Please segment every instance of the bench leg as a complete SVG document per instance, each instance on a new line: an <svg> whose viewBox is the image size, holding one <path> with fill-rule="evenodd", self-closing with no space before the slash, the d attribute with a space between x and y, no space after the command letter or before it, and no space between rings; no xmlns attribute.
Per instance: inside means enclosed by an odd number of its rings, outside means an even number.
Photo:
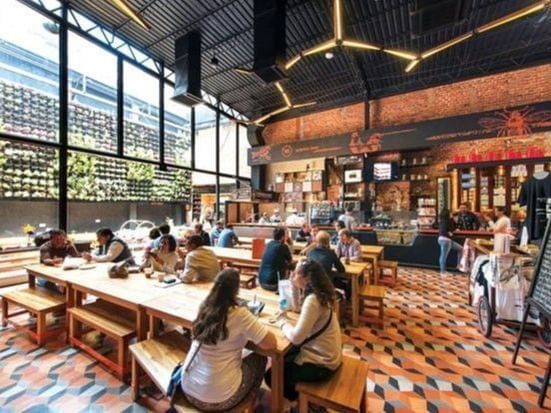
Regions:
<svg viewBox="0 0 551 413"><path fill-rule="evenodd" d="M308 413L309 407L308 409L309 403L308 397L305 393L301 392L300 394L299 392L299 413Z"/></svg>
<svg viewBox="0 0 551 413"><path fill-rule="evenodd" d="M381 321L381 325L384 325L384 305L383 300L380 300L378 304L379 304L379 308L378 313L379 311L379 317Z"/></svg>
<svg viewBox="0 0 551 413"><path fill-rule="evenodd" d="M38 312L37 317L37 344L39 347L42 346L45 339L46 327L46 313L44 312Z"/></svg>
<svg viewBox="0 0 551 413"><path fill-rule="evenodd" d="M363 390L363 395L360 406L360 413L367 413L367 404L366 389Z"/></svg>
<svg viewBox="0 0 551 413"><path fill-rule="evenodd" d="M2 316L1 321L2 327L6 327L7 326L8 314L8 301L4 298L2 298L1 302L1 306Z"/></svg>
<svg viewBox="0 0 551 413"><path fill-rule="evenodd" d="M123 339L118 339L117 342L118 351L117 358L117 363L120 367L122 373L121 375L123 379L125 375L125 371L127 371L127 340Z"/></svg>
<svg viewBox="0 0 551 413"><path fill-rule="evenodd" d="M132 394L132 398L134 402L137 402L139 398L139 383L140 367L134 356L132 356L132 361L131 380Z"/></svg>

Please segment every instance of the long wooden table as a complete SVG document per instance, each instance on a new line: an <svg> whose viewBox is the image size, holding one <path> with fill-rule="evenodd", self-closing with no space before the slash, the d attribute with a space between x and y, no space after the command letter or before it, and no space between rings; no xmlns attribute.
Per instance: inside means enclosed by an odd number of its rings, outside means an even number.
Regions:
<svg viewBox="0 0 551 413"><path fill-rule="evenodd" d="M196 317L201 303L207 295L211 287L210 283L178 285L170 288L166 294L141 304L149 318L150 336L155 336L157 332L158 319L172 322L190 329ZM274 322L278 308L278 296L273 293L258 288L253 290L241 289L239 295L242 299L253 300L254 296L266 305L258 320L265 325L276 337L277 345L275 351L265 351L251 344L247 346L255 351L271 358L272 362L272 395L271 400L273 413L283 411L284 398L283 394L284 374L284 357L291 347L291 343L286 338ZM299 317L290 313L291 317Z"/></svg>
<svg viewBox="0 0 551 413"><path fill-rule="evenodd" d="M359 323L359 311L360 313L359 296L360 280L366 269L366 263L352 262L349 264L343 264L345 268L345 275L351 280L351 299L352 321L352 326L357 327ZM227 248L215 247L206 247L215 253L219 260L230 264L243 264L257 268L259 268L262 260L257 258L252 258L252 251L248 249ZM305 257L299 255L292 255L293 261L296 262Z"/></svg>

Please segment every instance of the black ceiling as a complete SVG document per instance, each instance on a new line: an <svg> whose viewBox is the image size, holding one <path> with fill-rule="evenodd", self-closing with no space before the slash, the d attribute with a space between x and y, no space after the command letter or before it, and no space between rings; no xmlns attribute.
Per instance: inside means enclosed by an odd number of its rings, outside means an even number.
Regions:
<svg viewBox="0 0 551 413"><path fill-rule="evenodd" d="M306 57L291 68L284 85L294 104L315 100L320 104L300 110L313 112L322 108L365 99L367 90L371 99L486 74L549 61L551 54L551 13L548 7L544 10L478 36L423 61L410 73L403 72L409 61L379 52L338 49L333 60L328 60L321 54ZM281 96L273 85L262 85L255 78L237 73L232 69L239 66L251 67L253 58L253 31L252 0L128 0L152 28L147 32L130 20L108 0L69 0L70 7L117 31L119 35L165 63L166 67L171 68L174 61L174 40L191 29L200 29L203 37L203 89L237 110L251 117L274 110L284 105ZM343 0L345 32L348 37L408 51L422 52L481 25L534 3L536 0L472 0L470 10L463 22L412 38L409 16L411 0ZM332 37L332 0L287 0L287 57L290 58L302 50ZM214 54L219 61L218 67L211 67L210 61ZM285 115L296 115L300 109L295 109Z"/></svg>

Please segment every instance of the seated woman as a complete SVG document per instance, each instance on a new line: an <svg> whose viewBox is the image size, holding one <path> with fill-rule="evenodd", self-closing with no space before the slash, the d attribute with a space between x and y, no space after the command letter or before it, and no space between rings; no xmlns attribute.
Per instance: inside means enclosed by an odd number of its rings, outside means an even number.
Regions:
<svg viewBox="0 0 551 413"><path fill-rule="evenodd" d="M313 382L322 380L330 376L341 365L342 351L341 334L338 320L333 311L333 306L335 299L335 291L329 278L321 266L314 261L306 260L298 266L291 279L294 286L305 292L301 306L299 319L295 326L289 323L284 313L279 317L280 327L284 334L292 343L297 351L291 351L285 356L284 375L284 394L287 399L293 401L299 396L295 389L295 385L300 382ZM267 384L271 386L271 369L265 376Z"/></svg>
<svg viewBox="0 0 551 413"><path fill-rule="evenodd" d="M239 288L239 274L237 270L230 268L219 273L209 294L201 305L192 329L194 339L183 366L182 389L188 401L201 411L225 411L232 408L242 401L252 389L260 388L267 361L265 357L254 352L242 359L242 351L249 340L264 350L273 350L276 346L275 336L249 312L248 308L238 306L237 299Z"/></svg>
<svg viewBox="0 0 551 413"><path fill-rule="evenodd" d="M154 271L163 271L167 273L174 273L178 266L179 257L176 251L176 241L174 237L170 235L163 235L160 239L160 248L146 253L145 258L144 267L152 267Z"/></svg>

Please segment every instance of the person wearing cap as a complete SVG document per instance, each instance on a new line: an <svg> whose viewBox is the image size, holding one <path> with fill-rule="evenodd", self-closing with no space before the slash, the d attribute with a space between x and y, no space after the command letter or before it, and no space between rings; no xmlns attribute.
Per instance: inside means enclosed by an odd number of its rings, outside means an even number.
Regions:
<svg viewBox="0 0 551 413"><path fill-rule="evenodd" d="M218 242L218 240L224 228L224 221L222 220L218 220L214 229L211 231L210 236L210 245L212 246L216 246Z"/></svg>

